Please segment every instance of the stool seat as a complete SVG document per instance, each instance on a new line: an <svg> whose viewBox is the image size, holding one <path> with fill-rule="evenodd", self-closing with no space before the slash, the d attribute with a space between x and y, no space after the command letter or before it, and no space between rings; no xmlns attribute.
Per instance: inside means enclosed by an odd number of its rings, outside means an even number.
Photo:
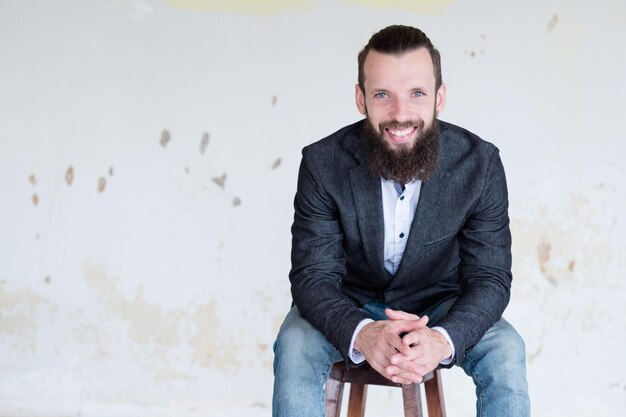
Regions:
<svg viewBox="0 0 626 417"><path fill-rule="evenodd" d="M365 406L367 390L367 385L374 385L398 387L402 388L405 417L424 417L421 399L420 384L397 384L382 376L368 364L354 368L348 369L343 361L333 364L327 380L325 392L325 403L326 417L339 417L343 393L343 389L346 382L351 384L348 408L348 417L363 417L365 412ZM425 388L428 417L446 417L441 381L440 370L437 369L424 376L423 381Z"/></svg>

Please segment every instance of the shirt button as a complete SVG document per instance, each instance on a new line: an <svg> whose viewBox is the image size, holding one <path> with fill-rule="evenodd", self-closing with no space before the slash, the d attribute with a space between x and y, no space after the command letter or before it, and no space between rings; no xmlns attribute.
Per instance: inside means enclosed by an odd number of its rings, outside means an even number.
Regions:
<svg viewBox="0 0 626 417"><path fill-rule="evenodd" d="M400 199L402 202L404 200L404 196L401 196Z"/></svg>
<svg viewBox="0 0 626 417"><path fill-rule="evenodd" d="M401 238L405 237L404 236L404 233L400 233L399 236Z"/></svg>

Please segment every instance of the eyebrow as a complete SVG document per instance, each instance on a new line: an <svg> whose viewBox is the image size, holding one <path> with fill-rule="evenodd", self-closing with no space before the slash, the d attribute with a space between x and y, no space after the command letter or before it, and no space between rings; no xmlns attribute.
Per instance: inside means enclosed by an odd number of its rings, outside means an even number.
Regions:
<svg viewBox="0 0 626 417"><path fill-rule="evenodd" d="M406 91L420 91L426 93L430 93L431 91L428 87L422 85L418 86L412 87ZM391 91L386 88L381 88L383 87L377 88L375 87L371 89L372 93L376 93L381 92L389 93Z"/></svg>

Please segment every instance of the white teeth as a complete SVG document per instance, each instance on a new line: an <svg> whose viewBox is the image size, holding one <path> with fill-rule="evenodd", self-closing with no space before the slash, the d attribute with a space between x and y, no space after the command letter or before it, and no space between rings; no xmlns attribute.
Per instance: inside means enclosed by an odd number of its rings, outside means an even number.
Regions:
<svg viewBox="0 0 626 417"><path fill-rule="evenodd" d="M400 130L389 130L390 133L395 136L400 137L404 137L410 134L413 130L413 128L406 128L408 129Z"/></svg>

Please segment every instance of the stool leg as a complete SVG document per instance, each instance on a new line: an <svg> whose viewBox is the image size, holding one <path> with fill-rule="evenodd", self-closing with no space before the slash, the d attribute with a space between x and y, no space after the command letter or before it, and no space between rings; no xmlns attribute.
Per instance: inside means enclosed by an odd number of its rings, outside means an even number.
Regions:
<svg viewBox="0 0 626 417"><path fill-rule="evenodd" d="M333 379L328 378L325 389L325 411L326 417L340 417L340 412L344 387L344 383L340 381Z"/></svg>
<svg viewBox="0 0 626 417"><path fill-rule="evenodd" d="M443 395L443 392L441 380L440 370L436 369L433 374L433 378L424 383L425 387L427 405L429 417L446 417L445 406Z"/></svg>
<svg viewBox="0 0 626 417"><path fill-rule="evenodd" d="M420 389L420 384L403 384L402 387L403 398L404 408L404 413L405 417L423 417L423 412L421 400Z"/></svg>
<svg viewBox="0 0 626 417"><path fill-rule="evenodd" d="M349 399L348 412L347 417L364 417L367 391L367 387L365 384L357 383L351 383L350 395Z"/></svg>

